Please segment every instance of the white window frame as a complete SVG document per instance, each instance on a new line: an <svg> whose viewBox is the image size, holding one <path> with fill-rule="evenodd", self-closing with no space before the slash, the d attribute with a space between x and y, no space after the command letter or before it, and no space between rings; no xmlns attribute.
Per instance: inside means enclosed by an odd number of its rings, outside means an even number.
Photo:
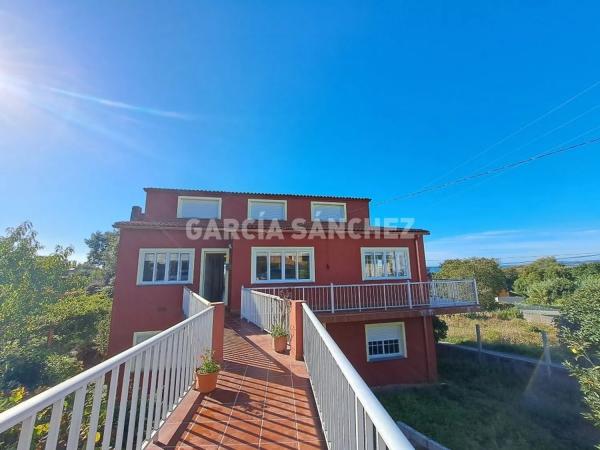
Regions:
<svg viewBox="0 0 600 450"><path fill-rule="evenodd" d="M408 247L361 247L361 256L362 278L363 281L376 280L402 280L411 278L410 255ZM381 253L392 252L403 252L406 264L407 274L404 276L393 276L371 277L367 276L367 273L365 261L365 253Z"/></svg>
<svg viewBox="0 0 600 450"><path fill-rule="evenodd" d="M182 202L186 200L196 200L217 201L218 203L218 216L213 219L221 219L222 209L222 198L218 197L209 197L187 196L178 196L177 213L177 218L187 218L192 219L197 217L183 217L181 214ZM201 218L204 219L212 219L210 218Z"/></svg>
<svg viewBox="0 0 600 450"><path fill-rule="evenodd" d="M405 322L384 322L386 323L365 324L365 351L367 362L383 361L388 360L400 359L404 359L408 357L407 350L405 326ZM369 337L368 333L369 329L385 327L389 327L390 326L400 326L401 330L402 339L401 348L401 353L390 354L380 355L369 355Z"/></svg>
<svg viewBox="0 0 600 450"><path fill-rule="evenodd" d="M310 283L315 281L315 264L314 247L251 247L251 280L253 284L298 283ZM294 251L299 252L309 253L309 265L310 279L285 279L285 253ZM278 280L260 280L256 278L256 259L257 253L263 253L267 252L267 273L270 274L270 259L271 253L282 253L282 279Z"/></svg>
<svg viewBox="0 0 600 450"><path fill-rule="evenodd" d="M155 331L144 331L134 332L133 337L132 345L134 346L146 340L151 338L156 335L158 334L163 330L157 330ZM136 343L136 339L139 337L145 337L143 336L148 336L143 341L137 342Z"/></svg>
<svg viewBox="0 0 600 450"><path fill-rule="evenodd" d="M347 206L345 202L331 202L315 201L311 201L311 221L322 221L343 222L347 222ZM325 220L315 217L315 207L319 205L339 206L343 206L344 213L342 219L327 219Z"/></svg>
<svg viewBox="0 0 600 450"><path fill-rule="evenodd" d="M179 285L192 284L194 277L194 269L195 249L191 248L139 248L137 278L137 285L142 286L165 285ZM190 253L189 270L189 276L187 281L174 280L172 281L167 280L157 281L143 281L144 257L146 253ZM179 262L178 273L178 277L181 270L181 265ZM165 270L168 276L168 264ZM156 271L156 263L155 265L154 271ZM168 261L171 259L167 258L165 259Z"/></svg>
<svg viewBox="0 0 600 450"><path fill-rule="evenodd" d="M280 219L263 219L266 220L287 220L287 200L283 199L248 199L247 214L248 219L261 220L259 219L251 217L251 206L252 202L275 203L283 203L284 217Z"/></svg>

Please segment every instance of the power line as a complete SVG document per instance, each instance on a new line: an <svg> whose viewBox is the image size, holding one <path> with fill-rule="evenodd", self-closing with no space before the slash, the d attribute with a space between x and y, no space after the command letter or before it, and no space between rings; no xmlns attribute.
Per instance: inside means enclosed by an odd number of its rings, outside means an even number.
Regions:
<svg viewBox="0 0 600 450"><path fill-rule="evenodd" d="M512 132L502 138L494 143L488 146L470 158L464 161L443 174L444 175L439 176L432 180L432 182L439 180L480 157L499 145L505 142L545 118L569 104L584 94L593 89L600 84L600 80L598 80L566 100L550 109L541 115ZM427 188L431 185L427 184L423 189Z"/></svg>
<svg viewBox="0 0 600 450"><path fill-rule="evenodd" d="M376 203L379 205L395 201L403 200L421 195L428 192L444 189L451 186L487 176L493 175L545 158L577 149L586 146L600 142L600 137L597 137L569 146L537 154L528 158L470 175L465 176L443 183L435 185L400 196Z"/></svg>

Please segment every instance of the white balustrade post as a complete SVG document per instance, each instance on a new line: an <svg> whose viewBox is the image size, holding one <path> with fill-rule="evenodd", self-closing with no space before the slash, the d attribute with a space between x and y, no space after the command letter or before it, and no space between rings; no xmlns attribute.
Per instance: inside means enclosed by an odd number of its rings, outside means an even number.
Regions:
<svg viewBox="0 0 600 450"><path fill-rule="evenodd" d="M408 282L407 285L408 296L409 308L412 309L412 301L411 282Z"/></svg>
<svg viewBox="0 0 600 450"><path fill-rule="evenodd" d="M335 311L334 292L334 287L333 283L330 283L330 295L331 309L331 313L334 313Z"/></svg>

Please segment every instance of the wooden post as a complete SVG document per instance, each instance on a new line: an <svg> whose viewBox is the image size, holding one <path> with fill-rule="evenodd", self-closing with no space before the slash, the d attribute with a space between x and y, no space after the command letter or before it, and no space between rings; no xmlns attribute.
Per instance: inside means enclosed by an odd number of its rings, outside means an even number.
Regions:
<svg viewBox="0 0 600 450"><path fill-rule="evenodd" d="M544 362L546 366L547 375L551 377L551 357L547 334L545 331L541 331L542 340L543 348L543 354Z"/></svg>
<svg viewBox="0 0 600 450"><path fill-rule="evenodd" d="M480 325L476 323L475 327L477 343L479 361L481 361L482 357L482 345L481 332Z"/></svg>

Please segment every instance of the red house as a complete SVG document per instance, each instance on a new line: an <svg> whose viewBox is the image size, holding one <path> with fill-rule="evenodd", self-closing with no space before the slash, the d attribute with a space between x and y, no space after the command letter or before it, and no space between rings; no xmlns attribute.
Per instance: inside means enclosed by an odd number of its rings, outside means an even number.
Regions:
<svg viewBox="0 0 600 450"><path fill-rule="evenodd" d="M231 314L248 316L242 309L242 297L250 293L266 293L307 303L366 382L373 386L434 381L437 375L432 315L471 311L478 309L475 283L471 280L428 281L423 237L429 233L425 230L386 226L369 223L369 199L322 196L266 194L147 188L145 209L133 207L130 221L117 222L120 234L109 351L115 354L181 321L183 292L185 286L211 301L223 301Z"/></svg>

